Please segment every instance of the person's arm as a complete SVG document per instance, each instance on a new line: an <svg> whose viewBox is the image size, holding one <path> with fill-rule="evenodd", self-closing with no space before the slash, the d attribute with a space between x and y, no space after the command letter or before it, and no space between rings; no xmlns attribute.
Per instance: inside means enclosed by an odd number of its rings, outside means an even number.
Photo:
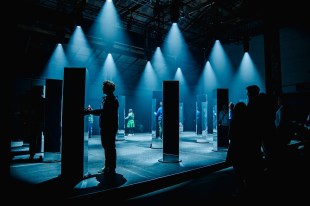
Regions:
<svg viewBox="0 0 310 206"><path fill-rule="evenodd" d="M91 114L97 116L98 116L102 113L102 109L97 109L95 110L84 110L84 115L88 115Z"/></svg>
<svg viewBox="0 0 310 206"><path fill-rule="evenodd" d="M159 112L159 107L158 109L155 113L154 111L154 115L158 116Z"/></svg>
<svg viewBox="0 0 310 206"><path fill-rule="evenodd" d="M129 113L125 118L126 121L129 117Z"/></svg>

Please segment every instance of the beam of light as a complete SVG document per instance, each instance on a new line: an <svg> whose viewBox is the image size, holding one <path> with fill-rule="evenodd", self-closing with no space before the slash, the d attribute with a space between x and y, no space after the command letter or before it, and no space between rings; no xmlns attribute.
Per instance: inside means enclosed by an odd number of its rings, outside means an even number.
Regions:
<svg viewBox="0 0 310 206"><path fill-rule="evenodd" d="M91 63L92 57L92 50L90 47L86 37L81 27L77 26L75 30L71 36L69 41L67 45L66 52L71 67L83 67L87 68L87 67L90 61Z"/></svg>
<svg viewBox="0 0 310 206"><path fill-rule="evenodd" d="M231 78L233 74L233 68L229 59L219 40L216 40L214 45L211 50L210 54L209 59L211 65L214 70L217 80L217 87L225 88L229 88L231 82Z"/></svg>
<svg viewBox="0 0 310 206"><path fill-rule="evenodd" d="M233 97L233 101L236 102L241 101L239 100L247 99L247 92L246 87L250 85L255 84L260 87L260 92L265 92L265 88L262 79L259 74L257 69L250 56L249 53L245 52L237 72L232 82L231 87L231 96Z"/></svg>
<svg viewBox="0 0 310 206"><path fill-rule="evenodd" d="M178 80L180 83L180 84L184 83L184 77L182 71L180 67L178 67L176 72L175 75L174 80Z"/></svg>
<svg viewBox="0 0 310 206"><path fill-rule="evenodd" d="M105 81L106 79L114 81L116 83L118 80L117 70L113 57L111 53L110 52L107 56L105 63L104 61L103 70L103 75Z"/></svg>
<svg viewBox="0 0 310 206"><path fill-rule="evenodd" d="M116 92L115 90L115 94L119 92L118 91L122 84L121 79L119 76L116 64L111 53L108 53L102 65L97 68L93 70L87 70L92 73L91 76L92 76L90 81L88 81L88 85L87 89L89 93L89 98L92 99L98 99L98 97L102 96L102 83L106 80L110 80L114 82L116 86L117 90Z"/></svg>
<svg viewBox="0 0 310 206"><path fill-rule="evenodd" d="M190 89L186 81L185 82L185 78L182 70L180 67L178 67L174 77L174 81L175 80L179 81L180 95L181 97L180 98L181 100L187 96L191 94Z"/></svg>
<svg viewBox="0 0 310 206"><path fill-rule="evenodd" d="M137 85L137 89L139 89L139 91L147 91L151 92L155 90L156 90L157 86L157 82L158 82L156 74L152 65L150 61L149 60L146 64L146 65L141 76Z"/></svg>
<svg viewBox="0 0 310 206"><path fill-rule="evenodd" d="M157 47L155 51L151 60L151 63L153 67L155 73L156 73L158 81L157 88L154 89L156 90L162 90L162 81L170 79L169 73L168 75L167 72L167 64L163 55L161 51L160 47Z"/></svg>
<svg viewBox="0 0 310 206"><path fill-rule="evenodd" d="M167 63L167 68L166 77L173 78L179 80L180 85L181 97L188 94L190 89L188 84L193 76L194 70L199 69L199 66L193 64L194 60L185 40L184 39L182 34L179 28L177 23L173 23L164 40L163 45L163 54L165 59Z"/></svg>
<svg viewBox="0 0 310 206"><path fill-rule="evenodd" d="M46 65L42 73L41 78L46 79L54 79L63 80L64 71L64 67L70 66L69 65L69 63L65 53L62 45L61 44L57 44L54 51L51 56Z"/></svg>
<svg viewBox="0 0 310 206"><path fill-rule="evenodd" d="M213 93L211 93L215 88L216 90L217 82L217 81L214 70L211 65L209 61L207 61L202 71L198 80L197 93L202 93L200 94L206 93L210 95Z"/></svg>
<svg viewBox="0 0 310 206"><path fill-rule="evenodd" d="M185 49L186 44L181 33L181 32L176 23L173 23L165 38L163 45L163 52L165 55L179 57L181 54Z"/></svg>
<svg viewBox="0 0 310 206"><path fill-rule="evenodd" d="M124 87L122 81L121 75L117 75L119 72L113 58L113 50L128 45L132 45L129 39L125 28L123 28L123 25L113 1L105 1L97 17L92 24L87 32L93 46L100 46L104 48L104 52L100 54L96 53L96 59L92 62L93 68L89 68L89 75L93 85L101 85L103 80L109 79L114 81L118 89ZM104 63L102 66L102 61Z"/></svg>
<svg viewBox="0 0 310 206"><path fill-rule="evenodd" d="M106 41L114 41L116 35L117 19L117 12L114 5L112 1L106 1L102 7L98 15L89 31L89 34L92 35L102 38Z"/></svg>
<svg viewBox="0 0 310 206"><path fill-rule="evenodd" d="M87 75L86 82L86 99L88 98L89 86L91 79L90 72L88 66L89 64L90 66L94 58L92 50L90 47L86 37L81 27L77 26L74 31L70 38L70 39L67 45L66 52L70 65L71 68L86 68Z"/></svg>
<svg viewBox="0 0 310 206"><path fill-rule="evenodd" d="M101 69L97 74L95 81L96 82L101 83L105 80L112 80L118 87L122 87L123 83L116 65L112 55L110 52L107 56Z"/></svg>
<svg viewBox="0 0 310 206"><path fill-rule="evenodd" d="M193 62L193 58L185 40L184 39L182 34L178 26L178 24L174 23L173 23L167 35L164 40L163 45L163 53L168 64L169 70L173 71L171 72L176 72L177 68L180 67L185 70L187 64ZM191 70L196 68L190 68Z"/></svg>
<svg viewBox="0 0 310 206"><path fill-rule="evenodd" d="M129 39L126 33L124 28L122 28L122 22L119 17L118 12L113 2L114 1L106 1L102 7L97 17L87 33L92 37L96 39L99 39L99 41L103 42L108 51L108 52L112 52L113 48L113 46L116 41L124 43L129 43Z"/></svg>

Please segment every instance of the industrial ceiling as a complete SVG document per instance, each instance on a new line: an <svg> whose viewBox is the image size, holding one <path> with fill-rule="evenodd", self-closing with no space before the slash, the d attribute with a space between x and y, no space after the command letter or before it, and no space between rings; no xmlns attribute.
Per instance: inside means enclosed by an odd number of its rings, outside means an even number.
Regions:
<svg viewBox="0 0 310 206"><path fill-rule="evenodd" d="M253 0L172 0L168 1L158 0L113 0L121 21L119 28L127 32L132 41L130 45L119 42L114 42L114 59L121 72L129 76L135 81L140 75L145 66L145 60L151 56L156 46L162 42L171 26L172 22L176 21L188 46L196 58L198 62L205 58L215 39L220 39L222 44L242 43L246 39L256 35L263 34L266 23L277 27L292 23L303 22L307 14L306 10L299 0L287 3L281 1ZM22 0L18 2L16 25L16 50L18 61L24 66L18 65L17 74L24 76L36 77L45 64L56 43L60 41L65 44L70 37L76 24L86 29L90 27L104 4L105 0ZM98 58L107 52L104 45L99 41L90 37L90 41L98 54ZM188 71L188 73L195 73L195 71Z"/></svg>

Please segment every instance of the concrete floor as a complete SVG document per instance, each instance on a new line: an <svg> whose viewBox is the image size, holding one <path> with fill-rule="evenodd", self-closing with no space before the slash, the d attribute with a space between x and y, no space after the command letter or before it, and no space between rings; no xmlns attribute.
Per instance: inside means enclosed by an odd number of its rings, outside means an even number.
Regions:
<svg viewBox="0 0 310 206"><path fill-rule="evenodd" d="M88 176L73 185L67 183L60 178L61 154L57 153L44 153L43 161L36 160L28 161L28 155L22 155L16 156L12 159L11 168L10 188L9 192L19 198L11 199L12 203L22 201L33 202L33 198L39 197L51 202L67 201L73 203L114 201L119 205L144 205L173 204L190 204L194 205L220 203L236 203L241 204L250 202L243 202L232 196L235 186L233 169L225 163L227 149L215 149L212 136L198 137L194 132L182 132L180 136L180 146L179 163L164 163L159 160L163 158L162 146L157 142L151 146L154 142L150 134L138 134L127 137L121 141L117 141L117 175L113 178L108 178L96 172L103 166L104 158L99 136L94 136L89 139L87 171ZM297 149L288 160L281 173L270 175L266 172L264 195L254 202L280 202L297 204L307 200L309 181L308 159L303 157L302 150Z"/></svg>
<svg viewBox="0 0 310 206"><path fill-rule="evenodd" d="M46 188L48 188L48 193L54 193L65 198L71 198L84 195L122 188L128 188L141 183L147 185L154 181L163 181L162 186L152 187L148 190L142 190L133 195L138 195L150 191L191 178L183 175L185 174L194 176L198 173L206 173L227 167L225 161L227 149L219 149L214 147L213 135L202 136L198 136L193 132L180 132L179 155L179 162L169 163L164 163L160 161L163 157L162 141L152 138L151 134L145 133L138 133L133 136L125 136L125 138L116 142L117 148L117 171L116 181L112 184L101 175L97 173L98 169L102 168L104 164L104 157L99 135L95 135L90 138L88 142L88 160L85 172L85 178L73 185L62 194L58 194L58 187L54 186L63 184L61 177L61 153L47 153L37 154L34 161L28 160L29 154L16 155L12 159L11 168L11 185L14 192L23 194L24 190L32 190L33 193L40 192L41 195ZM24 148L20 146L19 150L27 150L27 144ZM41 154L43 157L43 161L37 159Z"/></svg>

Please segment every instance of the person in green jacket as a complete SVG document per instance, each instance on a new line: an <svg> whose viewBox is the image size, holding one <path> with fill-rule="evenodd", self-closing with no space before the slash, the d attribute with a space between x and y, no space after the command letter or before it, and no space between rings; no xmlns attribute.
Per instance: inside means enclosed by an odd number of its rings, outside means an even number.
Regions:
<svg viewBox="0 0 310 206"><path fill-rule="evenodd" d="M127 119L127 126L128 132L128 136L130 136L134 135L135 123L134 118L134 114L133 109L129 109L128 114L125 118L126 121Z"/></svg>

